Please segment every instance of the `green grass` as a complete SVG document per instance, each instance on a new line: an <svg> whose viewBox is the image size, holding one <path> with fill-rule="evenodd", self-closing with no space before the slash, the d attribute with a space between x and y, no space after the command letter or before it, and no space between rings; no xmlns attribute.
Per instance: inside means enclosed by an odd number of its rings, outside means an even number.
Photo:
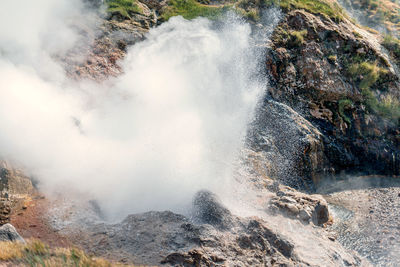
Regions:
<svg viewBox="0 0 400 267"><path fill-rule="evenodd" d="M160 17L165 21L174 16L181 16L187 19L192 19L200 16L205 17L211 19L215 19L221 16L223 12L227 10L230 6L210 6L202 4L194 0L171 0L167 8Z"/></svg>
<svg viewBox="0 0 400 267"><path fill-rule="evenodd" d="M171 0L167 8L160 17L164 20L168 20L171 17L180 15L187 19L192 19L200 16L212 19L218 18L225 10L234 10L240 15L252 21L257 21L261 18L259 13L260 9L272 6L279 6L286 11L301 9L311 13L328 17L338 22L344 18L345 14L342 9L337 3L333 3L323 0L255 0L257 1L241 0L235 3L237 8L233 9L233 3L236 1L228 1L227 4L219 6L213 6L202 4L195 0Z"/></svg>
<svg viewBox="0 0 400 267"><path fill-rule="evenodd" d="M383 100L379 101L370 89L367 88L362 90L362 92L364 99L364 104L369 112L374 113L382 117L390 120L394 122L394 123L398 123L400 118L400 105L399 100L389 96L384 97Z"/></svg>
<svg viewBox="0 0 400 267"><path fill-rule="evenodd" d="M349 124L351 124L351 119L345 114L345 110L351 108L353 106L353 102L349 99L341 99L343 100L339 100L338 105L338 110L339 114L344 120L346 122Z"/></svg>
<svg viewBox="0 0 400 267"><path fill-rule="evenodd" d="M308 12L319 15L323 15L337 22L342 21L345 15L342 8L336 2L332 3L322 0L280 0L280 7L285 10L288 11L296 9L302 9Z"/></svg>
<svg viewBox="0 0 400 267"><path fill-rule="evenodd" d="M142 12L141 8L137 5L137 0L106 0L106 4L108 5L107 12L108 13L113 15L117 15L125 19L131 19L131 15L134 13L138 13L138 14L142 13Z"/></svg>
<svg viewBox="0 0 400 267"><path fill-rule="evenodd" d="M361 90L362 97L362 103L365 105L367 112L373 113L397 123L398 123L400 116L400 105L399 100L388 95L379 100L372 90L372 88L378 89L379 83L377 83L388 71L376 65L378 64L365 61L351 64L348 70L349 74L353 77L353 79ZM339 114L348 122L345 116L344 111L350 102L346 101L344 102L339 102ZM361 59L357 57L352 62L356 62Z"/></svg>
<svg viewBox="0 0 400 267"><path fill-rule="evenodd" d="M374 27L379 26L378 30L383 27L387 31L391 32L398 35L400 28L400 5L399 1L377 0L350 0L352 1L347 1L346 5L351 8L355 8L355 9L360 11L365 21L369 26Z"/></svg>
<svg viewBox="0 0 400 267"><path fill-rule="evenodd" d="M359 81L359 84L358 84L361 89L367 89L374 85L377 82L381 75L388 73L385 69L378 67L376 63L371 63L364 61L366 62L352 64L349 68L349 74L354 77Z"/></svg>
<svg viewBox="0 0 400 267"><path fill-rule="evenodd" d="M289 42L288 44L292 47L298 47L305 43L305 37L306 37L308 33L306 29L305 30L297 31L290 31L289 34Z"/></svg>
<svg viewBox="0 0 400 267"><path fill-rule="evenodd" d="M386 35L382 44L389 52L396 62L396 64L400 65L400 40L390 35Z"/></svg>
<svg viewBox="0 0 400 267"><path fill-rule="evenodd" d="M104 259L89 256L81 250L76 248L51 248L45 244L38 240L28 240L28 243L14 242L0 242L0 262L5 262L9 266L39 266L56 267L60 266L71 267L113 267L128 266L110 262Z"/></svg>
<svg viewBox="0 0 400 267"><path fill-rule="evenodd" d="M337 60L337 56L335 55L329 55L328 57L328 61L332 64L334 64Z"/></svg>
<svg viewBox="0 0 400 267"><path fill-rule="evenodd" d="M287 30L282 27L278 27L275 32L275 34L273 38L274 43L278 44L278 45L287 47L288 48L294 48L299 47L303 44L305 43L305 39L308 33L309 32L305 29L300 31L292 30Z"/></svg>

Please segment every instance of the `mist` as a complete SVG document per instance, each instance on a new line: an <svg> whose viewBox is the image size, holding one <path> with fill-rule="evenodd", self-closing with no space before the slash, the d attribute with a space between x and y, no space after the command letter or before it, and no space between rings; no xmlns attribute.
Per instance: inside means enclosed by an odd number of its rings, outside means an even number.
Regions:
<svg viewBox="0 0 400 267"><path fill-rule="evenodd" d="M151 29L146 39L130 48L122 64L124 74L100 84L86 81L73 82L68 79L59 63L54 58L75 47L80 37L67 22L78 19L85 23L83 8L79 1L63 1L41 0L27 3L8 1L0 12L0 157L23 169L38 180L40 189L48 193L76 191L95 198L110 217L121 217L130 213L152 210L170 210L183 213L194 193L200 189L221 190L230 179L234 161L243 144L247 125L264 90L263 78L255 71L260 58L252 43L250 26L233 16L227 16L225 23L216 25L203 18L188 21L180 17L173 18L159 27ZM18 10L18 17L8 10Z"/></svg>

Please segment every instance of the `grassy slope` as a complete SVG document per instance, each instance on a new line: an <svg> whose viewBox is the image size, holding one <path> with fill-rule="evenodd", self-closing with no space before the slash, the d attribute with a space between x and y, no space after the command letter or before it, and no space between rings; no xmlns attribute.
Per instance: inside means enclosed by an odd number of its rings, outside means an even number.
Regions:
<svg viewBox="0 0 400 267"><path fill-rule="evenodd" d="M398 0L345 0L346 5L352 6L354 8L361 11L363 14L365 19L369 22L371 27L375 26L383 26L388 32L399 36L400 32L400 4Z"/></svg>
<svg viewBox="0 0 400 267"><path fill-rule="evenodd" d="M38 240L29 240L26 244L19 242L0 242L0 263L4 262L13 266L41 266L54 267L58 266L75 267L110 267L129 266L116 263L113 263L104 259L89 256L79 249L75 248L50 248L45 244Z"/></svg>

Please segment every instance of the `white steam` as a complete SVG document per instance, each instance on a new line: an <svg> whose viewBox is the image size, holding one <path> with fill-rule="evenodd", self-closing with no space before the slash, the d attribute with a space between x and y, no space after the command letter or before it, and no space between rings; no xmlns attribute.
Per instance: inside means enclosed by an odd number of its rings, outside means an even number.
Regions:
<svg viewBox="0 0 400 267"><path fill-rule="evenodd" d="M66 52L78 38L64 22L77 12L73 1L41 0L22 4L9 0L0 12L0 156L23 166L39 180L42 188L51 192L72 189L87 193L96 198L110 215L118 216L133 212L167 209L181 211L190 201L194 193L200 189L221 190L232 169L232 163L242 145L247 123L264 88L254 77L258 59L250 40L250 26L233 20L216 29L206 18L187 21L180 17L174 18L149 32L147 39L131 48L122 64L125 74L102 85L83 83L76 85L66 79L61 68L50 56ZM21 14L35 14L30 16L22 15L16 21L6 9L18 9Z"/></svg>

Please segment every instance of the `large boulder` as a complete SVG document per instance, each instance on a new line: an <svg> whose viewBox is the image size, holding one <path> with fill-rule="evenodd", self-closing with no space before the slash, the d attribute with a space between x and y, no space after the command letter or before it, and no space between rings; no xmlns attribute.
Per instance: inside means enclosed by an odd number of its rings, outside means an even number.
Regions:
<svg viewBox="0 0 400 267"><path fill-rule="evenodd" d="M16 230L11 224L8 223L0 227L0 241L16 241L25 242L23 238L20 236Z"/></svg>
<svg viewBox="0 0 400 267"><path fill-rule="evenodd" d="M276 189L275 188L276 195L272 197L270 201L271 205L271 210L274 211L278 210L282 212L290 217L296 218L306 223L312 223L316 225L322 225L328 222L330 218L329 212L328 205L325 199L320 195L310 195L299 192L291 188L286 186L278 185Z"/></svg>
<svg viewBox="0 0 400 267"><path fill-rule="evenodd" d="M232 225L232 216L229 210L223 206L219 200L216 195L209 191L203 190L197 193L194 198L193 203L193 218L198 221L202 223L206 223L222 228L226 228Z"/></svg>
<svg viewBox="0 0 400 267"><path fill-rule="evenodd" d="M265 173L271 178L278 180L283 183L295 188L301 188L312 189L314 184L318 184L319 180L326 175L329 163L324 153L323 136L316 127L288 105L271 100L266 100L260 110L259 110L249 133L249 151L247 154L247 161L255 171L259 171L258 175Z"/></svg>

